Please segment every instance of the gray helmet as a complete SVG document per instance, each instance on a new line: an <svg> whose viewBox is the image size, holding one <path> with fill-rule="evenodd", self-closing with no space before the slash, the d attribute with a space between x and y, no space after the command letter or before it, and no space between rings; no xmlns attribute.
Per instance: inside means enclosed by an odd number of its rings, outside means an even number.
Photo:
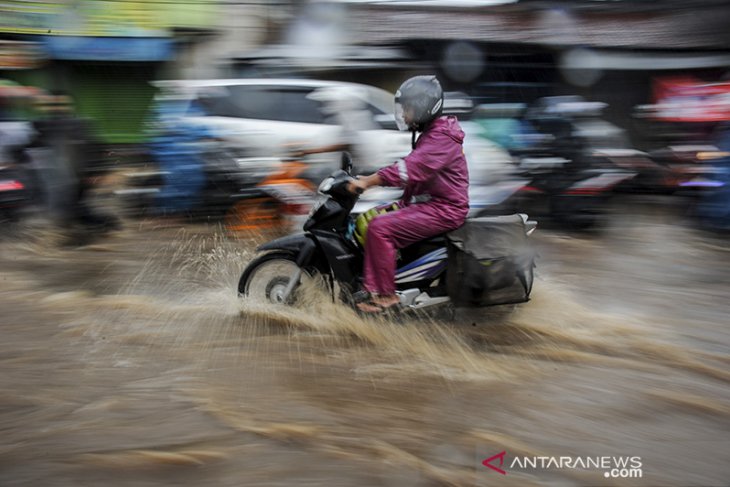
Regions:
<svg viewBox="0 0 730 487"><path fill-rule="evenodd" d="M435 76L431 75L413 77L405 81L395 94L395 118L400 130L422 131L435 119L441 115L443 108L443 91L439 82ZM405 110L410 110L413 118L410 125L406 124L403 116Z"/></svg>

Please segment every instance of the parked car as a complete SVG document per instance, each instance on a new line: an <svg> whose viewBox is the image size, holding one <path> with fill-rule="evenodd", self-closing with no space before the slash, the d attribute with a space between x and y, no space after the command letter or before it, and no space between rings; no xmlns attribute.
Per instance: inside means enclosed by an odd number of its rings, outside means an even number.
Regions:
<svg viewBox="0 0 730 487"><path fill-rule="evenodd" d="M336 88L357 103L359 111L370 115L361 125L358 137L363 153L356 165L358 170L365 172L393 161L410 151L410 135L397 131L393 114L393 95L385 90L362 84L330 81L297 79L217 79L208 80L157 81L153 83L159 90L159 99L174 97L177 103L182 104L185 116L197 124L204 124L213 135L231 146L245 150L250 157L268 157L287 156L293 148L312 148L328 146L340 142L342 137L342 128L338 120L316 92L327 89ZM339 154L322 154L314 159L336 166L339 162Z"/></svg>
<svg viewBox="0 0 730 487"><path fill-rule="evenodd" d="M360 158L355 153L355 169L360 172L369 172L388 164L405 155L411 150L411 133L398 131L394 120L394 94L370 85L346 82L304 79L253 79L179 80L158 81L153 83L159 89L158 100L174 99L180 111L194 124L205 125L212 135L233 147L244 150L249 157L288 157L294 147L311 148L327 146L341 140L342 128L322 97L315 95L318 91L336 88L342 94L351 98L358 109L358 116L370 114L358 122L358 138L361 151ZM465 147L467 158L501 167L510 157L505 151L491 143L486 143L476 135L478 128L467 122L457 107L451 111L448 99L444 111L458 115L466 134ZM326 158L335 168L340 162L340 154L331 154ZM318 175L312 179L318 181Z"/></svg>

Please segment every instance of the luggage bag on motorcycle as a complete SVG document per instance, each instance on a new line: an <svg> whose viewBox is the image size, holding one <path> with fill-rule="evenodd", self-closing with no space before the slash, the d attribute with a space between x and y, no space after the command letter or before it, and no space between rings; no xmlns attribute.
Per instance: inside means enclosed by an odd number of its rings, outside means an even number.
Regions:
<svg viewBox="0 0 730 487"><path fill-rule="evenodd" d="M533 281L534 253L529 245L525 219L519 214L505 216L476 218L468 219L463 226L447 234L448 264L447 289L450 299L458 306L474 307L526 302L529 298Z"/></svg>

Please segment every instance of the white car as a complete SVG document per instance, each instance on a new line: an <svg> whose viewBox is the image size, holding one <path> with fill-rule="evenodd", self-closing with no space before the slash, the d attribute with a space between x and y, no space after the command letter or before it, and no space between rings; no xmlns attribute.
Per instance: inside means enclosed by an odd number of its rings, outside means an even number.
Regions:
<svg viewBox="0 0 730 487"><path fill-rule="evenodd" d="M411 149L411 133L397 130L394 117L394 95L386 90L363 84L334 81L299 79L217 79L199 80L159 81L153 83L159 90L158 101L171 101L176 104L176 111L183 114L188 121L202 124L216 137L225 141L233 147L243 149L252 161L260 158L285 157L290 150L322 147L343 141L341 121L318 93L336 88L339 97L351 97L354 102L350 107L357 107L358 119L353 128L357 130L358 154L354 154L357 171L367 173L389 164L409 153ZM464 149L474 184L484 184L499 180L510 169L511 157L507 152L479 135L479 126L466 120L460 123L466 134ZM313 161L335 166L339 161L339 154L325 154L311 157Z"/></svg>
<svg viewBox="0 0 730 487"><path fill-rule="evenodd" d="M157 81L153 84L159 89L158 102L173 101L189 122L202 124L214 136L242 149L252 158L286 156L290 150L318 148L342 142L343 132L340 122L327 104L315 94L335 87L341 95L352 98L361 116L358 139L361 150L360 170L369 170L392 162L410 152L410 134L397 131L393 114L393 94L372 86L354 83L299 79L221 79L206 80ZM318 156L313 159L335 161L339 159L336 154Z"/></svg>

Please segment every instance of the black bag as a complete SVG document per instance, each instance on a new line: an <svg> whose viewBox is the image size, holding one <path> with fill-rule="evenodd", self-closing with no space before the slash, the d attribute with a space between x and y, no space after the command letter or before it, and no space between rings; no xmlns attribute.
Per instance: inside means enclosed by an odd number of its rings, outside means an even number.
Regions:
<svg viewBox="0 0 730 487"><path fill-rule="evenodd" d="M455 305L473 307L526 302L529 298L533 281L535 261L534 252L529 244L525 219L519 214L514 215L468 219L463 226L447 234L448 263L447 280L448 294Z"/></svg>

